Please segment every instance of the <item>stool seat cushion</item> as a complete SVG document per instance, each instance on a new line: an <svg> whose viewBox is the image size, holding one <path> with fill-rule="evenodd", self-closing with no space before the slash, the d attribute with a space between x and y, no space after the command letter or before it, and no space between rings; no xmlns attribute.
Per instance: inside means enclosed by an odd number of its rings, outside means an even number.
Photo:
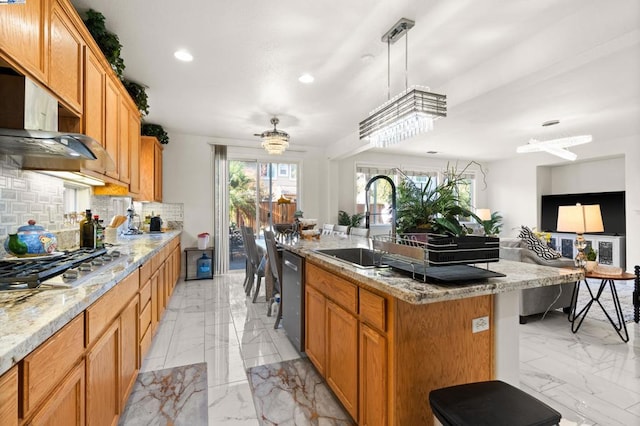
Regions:
<svg viewBox="0 0 640 426"><path fill-rule="evenodd" d="M430 391L429 400L433 412L437 419L445 426L550 426L559 424L561 417L560 413L525 392L502 381L487 381L449 387Z"/></svg>

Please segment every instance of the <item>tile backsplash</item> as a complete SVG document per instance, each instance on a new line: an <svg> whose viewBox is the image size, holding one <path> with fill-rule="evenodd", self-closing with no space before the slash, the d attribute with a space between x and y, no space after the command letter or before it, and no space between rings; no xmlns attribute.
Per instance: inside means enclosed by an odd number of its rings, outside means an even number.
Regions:
<svg viewBox="0 0 640 426"><path fill-rule="evenodd" d="M74 248L68 246L76 241L75 233L61 232L73 230L73 226L65 222L64 194L65 190L64 181L58 178L35 172L21 170L9 156L0 154L0 258L6 255L3 245L9 233L15 233L18 227L27 224L28 220L33 219L44 228L61 236L58 243L63 243L60 249ZM133 205L136 213L142 218L153 213L162 217L166 227L173 229L181 229L183 224L184 206L180 203L146 203L134 202ZM126 211L131 205L131 198L127 197L95 196L90 195L89 202L93 213L99 215L107 225L114 215L126 215Z"/></svg>

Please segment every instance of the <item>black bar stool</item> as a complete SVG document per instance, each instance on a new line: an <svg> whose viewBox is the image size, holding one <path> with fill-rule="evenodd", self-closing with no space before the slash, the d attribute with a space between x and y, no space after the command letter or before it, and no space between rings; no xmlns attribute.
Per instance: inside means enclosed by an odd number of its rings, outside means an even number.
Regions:
<svg viewBox="0 0 640 426"><path fill-rule="evenodd" d="M429 395L429 401L435 417L444 426L551 426L559 424L561 417L560 413L523 391L502 381L487 381L449 387L431 391Z"/></svg>

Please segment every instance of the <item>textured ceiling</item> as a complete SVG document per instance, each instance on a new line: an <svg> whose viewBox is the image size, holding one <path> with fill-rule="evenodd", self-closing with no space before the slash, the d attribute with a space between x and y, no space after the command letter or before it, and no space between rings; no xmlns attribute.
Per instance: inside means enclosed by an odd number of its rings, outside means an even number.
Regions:
<svg viewBox="0 0 640 426"><path fill-rule="evenodd" d="M636 0L475 0L360 0L315 2L294 0L197 1L139 0L71 0L80 12L92 7L105 15L107 28L119 35L127 78L148 86L150 113L145 121L162 124L168 131L229 139L230 144L247 146L259 144L252 135L270 128L269 117L278 115L281 129L290 133L292 150L322 149L334 158L364 149L357 136L358 122L387 98L387 47L379 38L402 16L417 21L409 34L408 83L423 85L448 96L448 117L436 122L434 131L401 144L390 152L424 155L428 151L438 151L440 156L486 160L515 156L515 148L533 138L593 133L595 144L605 144L607 139L640 134L640 3ZM404 89L405 48L403 39L391 47L391 96ZM172 53L181 47L188 50L196 57L192 63L176 62ZM304 71L316 76L313 85L302 84L297 79ZM561 124L542 131L541 122L559 118ZM579 154L582 146L572 149Z"/></svg>

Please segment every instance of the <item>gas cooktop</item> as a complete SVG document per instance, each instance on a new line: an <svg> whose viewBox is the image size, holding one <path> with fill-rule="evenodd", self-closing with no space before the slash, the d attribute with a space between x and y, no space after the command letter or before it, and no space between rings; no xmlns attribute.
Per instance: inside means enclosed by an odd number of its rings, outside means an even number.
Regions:
<svg viewBox="0 0 640 426"><path fill-rule="evenodd" d="M38 288L45 280L61 275L63 282L68 283L74 282L80 277L100 268L120 257L120 252L115 250L108 253L105 248L95 249L88 249L84 248L48 257L39 257L35 260L27 257L22 259L0 260L0 290L21 290Z"/></svg>

